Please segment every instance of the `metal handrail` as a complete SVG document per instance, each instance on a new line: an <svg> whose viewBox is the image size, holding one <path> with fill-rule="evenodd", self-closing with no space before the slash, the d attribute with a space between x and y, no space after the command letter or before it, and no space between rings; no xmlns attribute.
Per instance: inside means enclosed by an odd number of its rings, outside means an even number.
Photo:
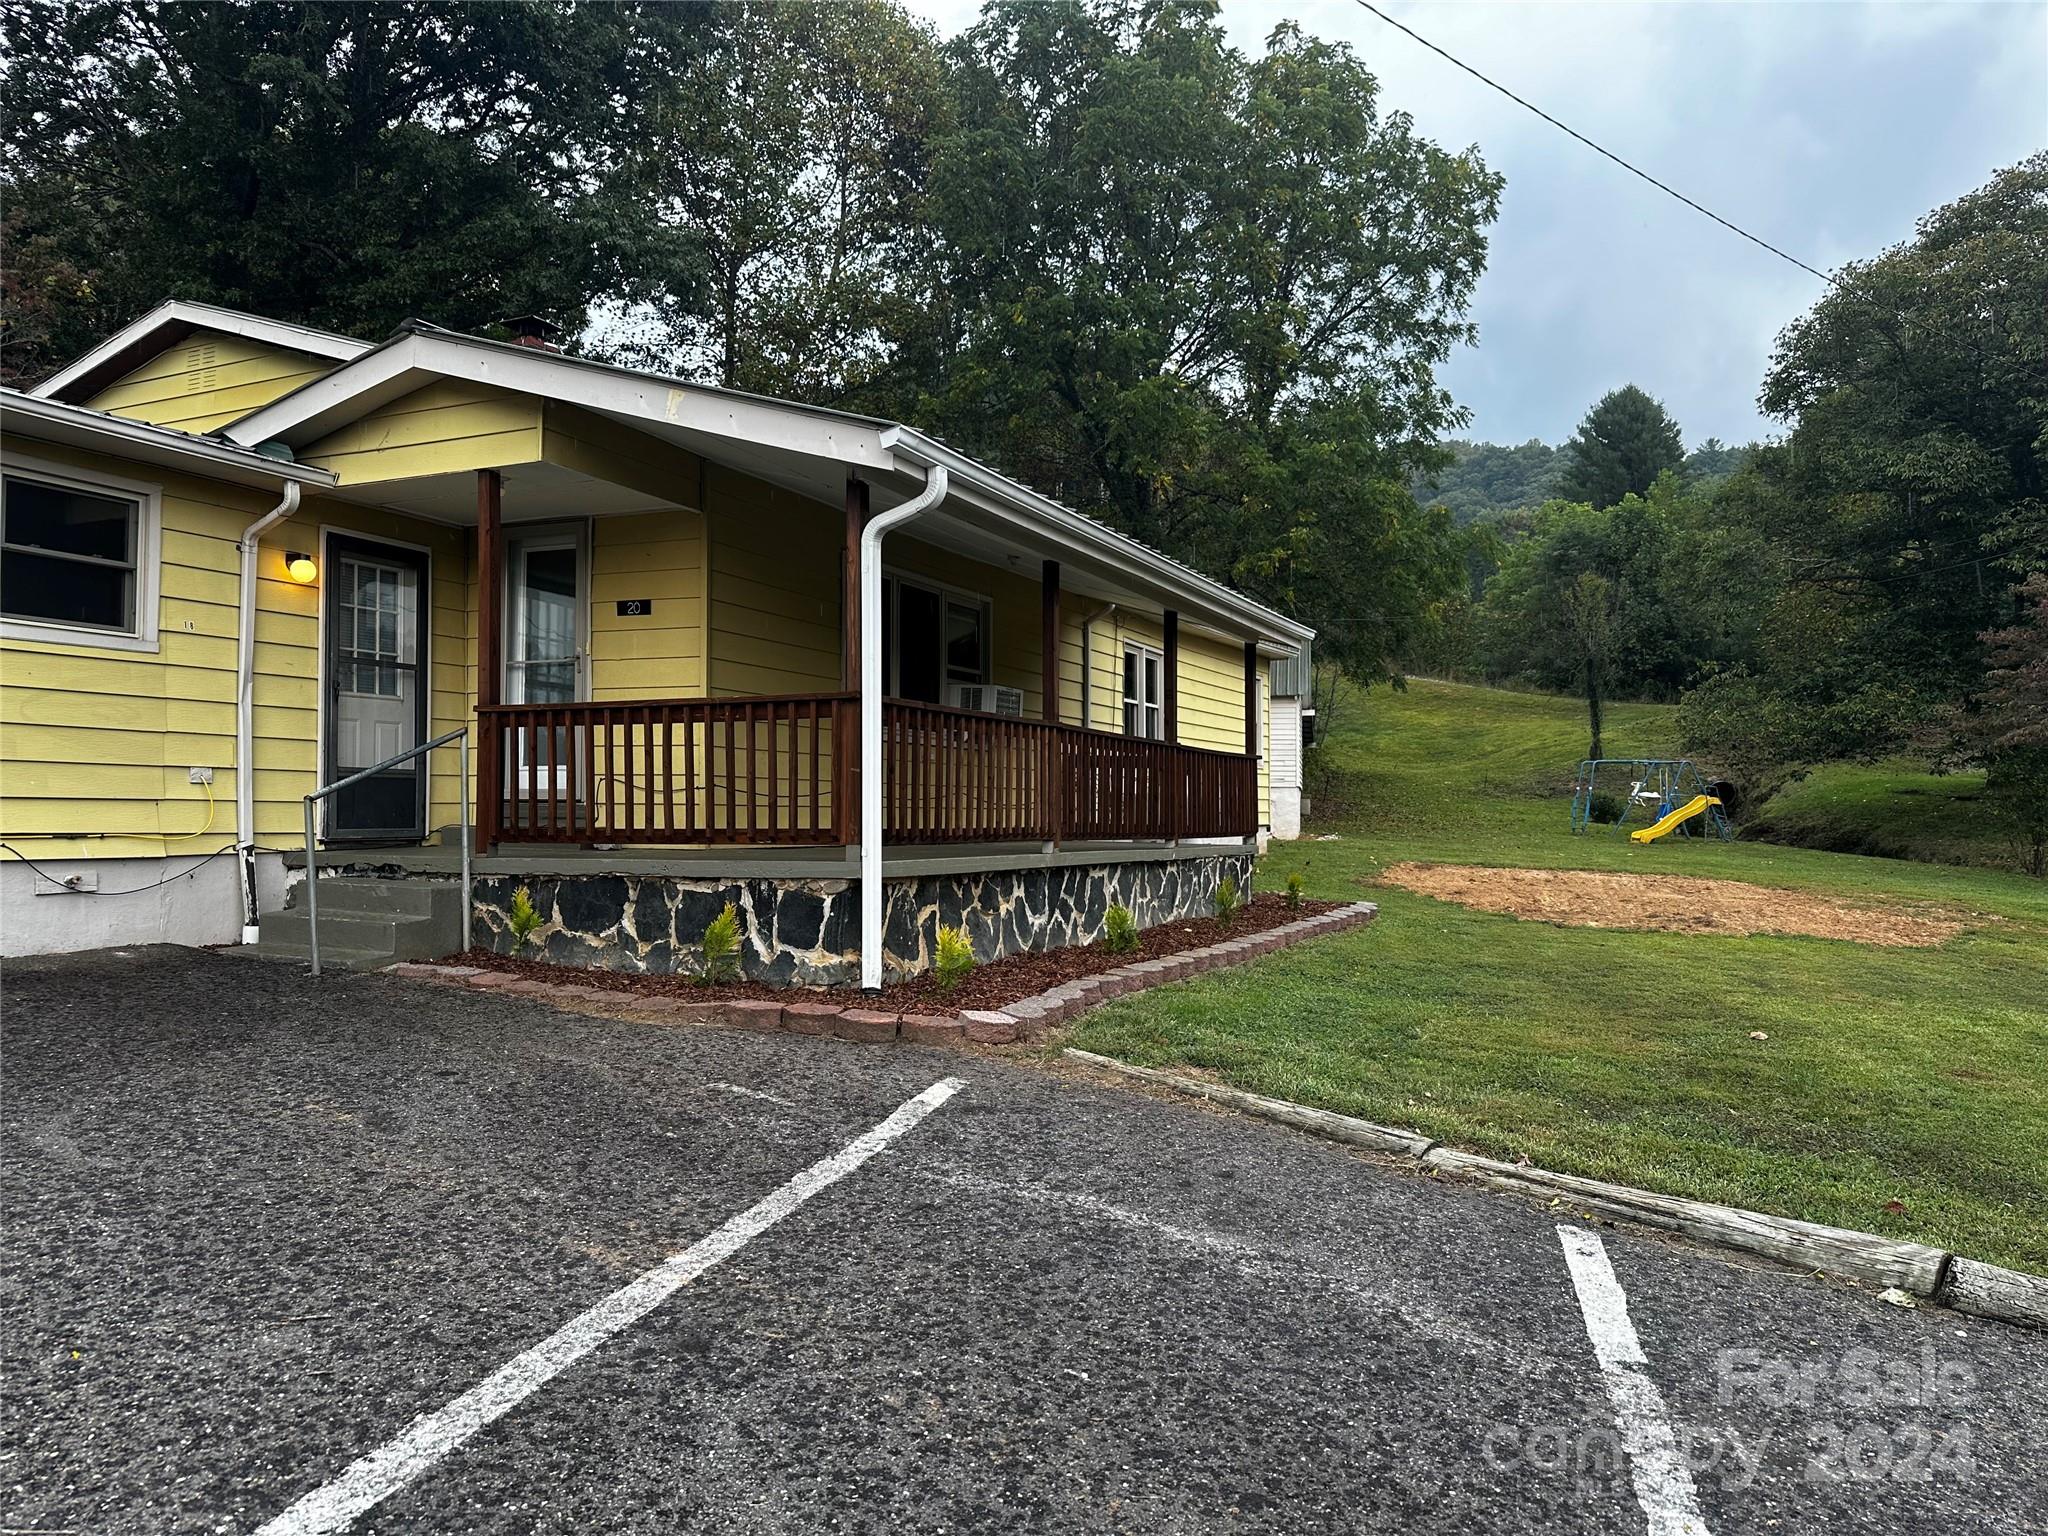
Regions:
<svg viewBox="0 0 2048 1536"><path fill-rule="evenodd" d="M317 844L315 834L315 803L357 783L426 754L453 741L458 743L460 802L462 914L464 947L468 944L472 912L472 840L469 776L468 726L462 726L303 796L309 950L313 977L321 974L318 929Z"/></svg>

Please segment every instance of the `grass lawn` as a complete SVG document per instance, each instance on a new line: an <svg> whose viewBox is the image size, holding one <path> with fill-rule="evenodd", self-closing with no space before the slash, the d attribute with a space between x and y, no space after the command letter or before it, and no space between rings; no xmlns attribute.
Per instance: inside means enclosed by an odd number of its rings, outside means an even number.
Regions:
<svg viewBox="0 0 2048 1536"><path fill-rule="evenodd" d="M1972 915L1969 931L1938 948L1884 949L1833 940L1566 928L1472 911L1394 889L1372 889L1382 911L1376 924L1198 981L1120 1000L1084 1017L1069 1042L1144 1065L1204 1067L1245 1088L1419 1129L1459 1146L1649 1188L1927 1241L1982 1259L2048 1272L2048 884L2012 874L1758 844L1666 840L1646 848L1604 834L1570 835L1567 784L1584 744L1582 711L1573 701L1419 682L1402 695L1382 690L1353 702L1331 747L1346 782L1332 816L1312 827L1340 840L1280 845L1260 870L1267 888L1301 868L1313 895L1354 899L1385 865L1404 860L1709 875L1893 906L1931 904ZM1609 724L1609 754L1667 749L1671 713L1660 706L1622 706Z"/></svg>
<svg viewBox="0 0 2048 1536"><path fill-rule="evenodd" d="M1934 775L1915 762L1897 761L1871 765L1845 764L1822 768L1784 787L1760 808L1754 833L1767 839L1831 851L1994 867L2017 867L2016 851L2005 833L1988 818L1983 802L1984 775L1980 772Z"/></svg>

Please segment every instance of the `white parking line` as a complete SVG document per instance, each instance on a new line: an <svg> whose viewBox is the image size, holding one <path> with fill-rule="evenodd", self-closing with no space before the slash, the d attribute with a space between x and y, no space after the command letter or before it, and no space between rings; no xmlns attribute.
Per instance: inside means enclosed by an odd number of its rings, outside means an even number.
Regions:
<svg viewBox="0 0 2048 1536"><path fill-rule="evenodd" d="M1679 1448L1662 1396L1647 1372L1647 1361L1627 1311L1626 1299L1597 1234L1567 1225L1556 1227L1629 1464L1636 1497L1647 1518L1649 1536L1708 1536L1692 1477Z"/></svg>
<svg viewBox="0 0 2048 1536"><path fill-rule="evenodd" d="M336 1479L302 1498L259 1529L254 1536L310 1536L341 1531L377 1503L406 1486L442 1458L617 1333L641 1319L672 1295L909 1132L965 1085L949 1077L930 1086L838 1152L818 1162L709 1235L622 1287L443 1407L418 1418L397 1437L351 1464Z"/></svg>

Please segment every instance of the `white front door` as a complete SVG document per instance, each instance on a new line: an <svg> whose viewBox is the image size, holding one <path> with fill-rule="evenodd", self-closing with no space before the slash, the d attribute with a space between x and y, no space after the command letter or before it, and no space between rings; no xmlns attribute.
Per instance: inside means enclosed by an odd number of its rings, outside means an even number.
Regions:
<svg viewBox="0 0 2048 1536"><path fill-rule="evenodd" d="M540 706L576 702L586 696L587 571L581 529L553 527L507 533L508 626L504 696L507 703ZM567 733L557 731L536 741L530 733L520 732L515 756L521 789L565 791L571 781Z"/></svg>

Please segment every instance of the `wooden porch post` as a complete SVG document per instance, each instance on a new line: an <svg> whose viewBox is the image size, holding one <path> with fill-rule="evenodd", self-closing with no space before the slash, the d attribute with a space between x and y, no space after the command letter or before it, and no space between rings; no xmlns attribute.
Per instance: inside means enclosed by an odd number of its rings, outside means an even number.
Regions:
<svg viewBox="0 0 2048 1536"><path fill-rule="evenodd" d="M1163 739L1169 745L1178 745L1178 684L1179 616L1176 610L1168 609L1163 612L1163 707L1162 711ZM1176 765L1170 773L1167 786L1167 830L1169 838L1177 842L1185 836L1187 807L1190 791L1185 775L1178 765L1178 759L1170 759Z"/></svg>
<svg viewBox="0 0 2048 1536"><path fill-rule="evenodd" d="M1178 676L1179 620L1177 611L1169 609L1163 614L1163 737L1168 744L1178 744Z"/></svg>
<svg viewBox="0 0 2048 1536"><path fill-rule="evenodd" d="M477 564L478 574L476 703L478 708L476 811L474 826L475 852L488 852L500 835L504 784L500 734L497 721L482 714L483 709L501 703L503 622L502 611L504 544L502 517L502 480L498 471L487 469L477 472Z"/></svg>
<svg viewBox="0 0 2048 1536"><path fill-rule="evenodd" d="M845 489L842 567L842 692L860 693L861 580L860 549L862 535L870 515L870 488L868 483L849 473ZM835 730L833 749L835 760L835 801L834 820L840 843L849 846L857 842L861 786L859 740L859 700L838 717L848 728Z"/></svg>
<svg viewBox="0 0 2048 1536"><path fill-rule="evenodd" d="M1057 561L1043 561L1041 590L1042 596L1042 718L1049 723L1058 724L1060 716L1059 685L1059 626L1060 566Z"/></svg>
<svg viewBox="0 0 2048 1536"><path fill-rule="evenodd" d="M869 516L870 486L864 481L849 474L845 495L844 548L842 562L842 691L857 692L860 682L859 655L860 623L860 538Z"/></svg>
<svg viewBox="0 0 2048 1536"><path fill-rule="evenodd" d="M1260 752L1258 706L1259 696L1257 643L1249 640L1244 649L1245 731L1245 755L1256 759Z"/></svg>
<svg viewBox="0 0 2048 1536"><path fill-rule="evenodd" d="M1057 725L1060 717L1059 684L1059 625L1060 563L1048 559L1042 563L1041 587L1042 717L1047 724ZM1065 803L1065 764L1058 733L1048 732L1045 737L1043 822L1049 831L1049 842L1057 846L1063 835L1063 810Z"/></svg>
<svg viewBox="0 0 2048 1536"><path fill-rule="evenodd" d="M1256 641L1246 641L1244 650L1245 728L1245 755L1250 763L1246 828L1247 834L1255 834L1257 830L1258 781L1257 766L1260 753L1258 651Z"/></svg>

